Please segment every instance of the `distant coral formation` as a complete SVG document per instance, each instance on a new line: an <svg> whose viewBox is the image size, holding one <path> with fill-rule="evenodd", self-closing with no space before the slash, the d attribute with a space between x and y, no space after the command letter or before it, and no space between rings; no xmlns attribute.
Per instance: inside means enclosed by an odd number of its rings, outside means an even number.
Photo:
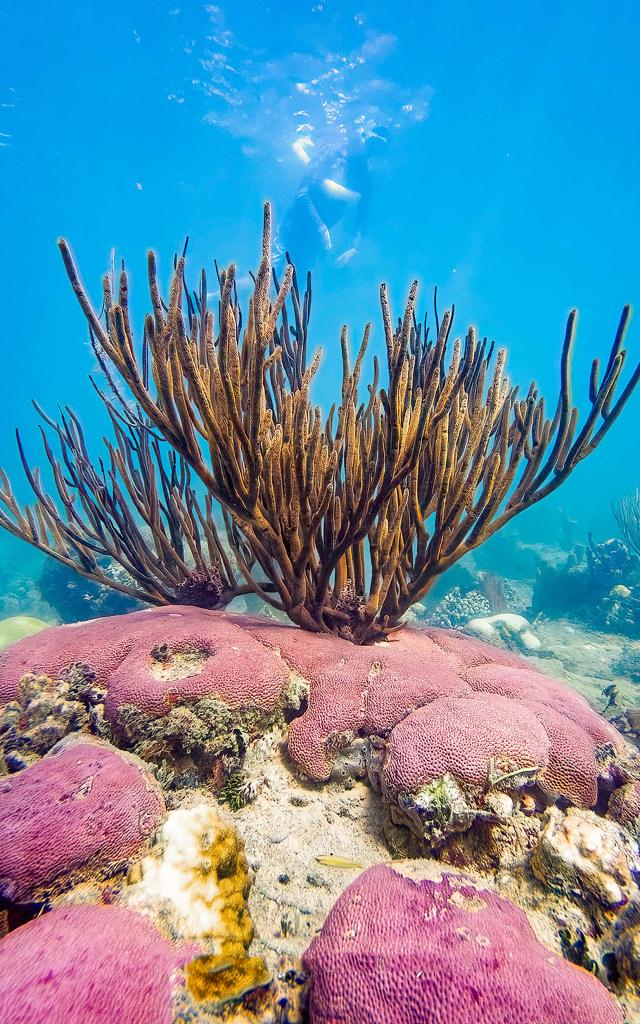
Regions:
<svg viewBox="0 0 640 1024"><path fill-rule="evenodd" d="M476 617L487 616L491 614L491 607L489 601L481 591L476 589L463 593L460 587L456 585L441 600L431 614L425 616L426 623L433 626L450 629L455 629L465 626L468 621Z"/></svg>
<svg viewBox="0 0 640 1024"><path fill-rule="evenodd" d="M47 627L48 623L35 617L28 615L20 614L0 620L0 652L24 637L31 635Z"/></svg>
<svg viewBox="0 0 640 1024"><path fill-rule="evenodd" d="M622 498L619 503L613 505L613 512L623 538L626 544L640 557L640 488L636 488L634 492Z"/></svg>
<svg viewBox="0 0 640 1024"><path fill-rule="evenodd" d="M111 586L79 574L62 562L48 557L44 562L39 578L35 583L42 599L48 603L62 622L71 622L132 611L141 606L139 601ZM114 582L132 586L135 582L120 564L112 559L103 558L98 560L100 573Z"/></svg>
<svg viewBox="0 0 640 1024"><path fill-rule="evenodd" d="M92 343L107 380L107 391L99 391L115 432L105 460L91 461L78 418L66 407L58 423L43 413L46 457L53 477L53 492L30 464L19 439L23 467L37 500L33 509L20 507L5 474L0 480L0 524L89 578L155 604L178 603L221 609L238 594L252 591L306 629L364 643L389 634L442 573L517 515L555 490L608 433L640 379L640 364L617 395L627 354L623 346L630 310L624 308L604 370L594 359L589 384L589 409L582 426L573 402L570 371L577 312L570 312L562 345L559 396L550 416L534 382L522 396L505 375L506 352L478 339L474 328L452 342L453 308L436 317L434 338L416 316L417 281L412 284L402 317L395 323L384 284L380 294L386 354L386 383L382 388L377 360L366 398L360 399L361 377L371 329L367 324L354 363L350 360L346 326L341 336L342 382L340 398L325 420L310 394L320 355L308 360L311 285L301 295L291 263L279 282L271 267L271 209L265 206L261 261L245 318L238 305L234 266L219 272L220 300L217 327L208 305L204 272L194 293L185 284L185 254L177 258L168 300L161 299L155 255L149 254L148 274L152 312L146 317L141 351L136 348L130 321L128 274L104 276L101 313L93 306L65 241L60 246L67 273L89 326ZM103 558L116 560L129 575L122 579L104 572Z"/></svg>
<svg viewBox="0 0 640 1024"><path fill-rule="evenodd" d="M596 542L590 534L587 546L578 545L558 564L540 564L534 584L531 606L532 614L548 617L567 617L583 621L598 630L618 633L634 639L640 638L640 562L637 555L618 537Z"/></svg>

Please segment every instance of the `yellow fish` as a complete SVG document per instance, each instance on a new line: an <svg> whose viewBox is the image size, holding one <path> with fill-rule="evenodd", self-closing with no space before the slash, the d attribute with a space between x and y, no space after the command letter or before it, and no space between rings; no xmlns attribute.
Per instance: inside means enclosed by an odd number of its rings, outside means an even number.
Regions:
<svg viewBox="0 0 640 1024"><path fill-rule="evenodd" d="M325 866L347 869L358 869L363 868L363 865L350 859L330 854L328 855L322 855L315 858L317 862Z"/></svg>

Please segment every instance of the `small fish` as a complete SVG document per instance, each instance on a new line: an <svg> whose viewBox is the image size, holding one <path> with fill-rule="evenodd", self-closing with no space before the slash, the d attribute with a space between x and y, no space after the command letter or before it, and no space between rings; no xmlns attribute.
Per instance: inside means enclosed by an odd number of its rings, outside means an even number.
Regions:
<svg viewBox="0 0 640 1024"><path fill-rule="evenodd" d="M325 866L346 869L358 869L363 868L363 865L353 860L339 856L331 854L318 856L314 859L319 863Z"/></svg>

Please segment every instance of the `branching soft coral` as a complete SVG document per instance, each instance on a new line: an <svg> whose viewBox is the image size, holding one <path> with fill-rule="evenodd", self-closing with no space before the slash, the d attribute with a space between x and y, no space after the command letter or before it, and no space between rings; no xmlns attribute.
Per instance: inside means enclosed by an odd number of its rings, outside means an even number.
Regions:
<svg viewBox="0 0 640 1024"><path fill-rule="evenodd" d="M185 286L185 255L177 259L167 304L160 297L155 256L149 253L148 274L152 312L146 316L142 347L137 349L130 324L127 275L123 268L117 288L108 274L103 281L103 316L97 312L81 282L67 242L60 242L64 264L101 358L126 385L140 410L134 430L159 434L175 452L176 465L188 466L206 488L207 502L221 505L234 560L244 585L306 629L336 634L358 643L369 642L397 628L405 611L428 591L436 577L520 512L555 490L606 435L640 379L640 364L616 398L626 356L623 341L631 310L625 306L603 374L595 359L589 386L589 409L582 425L572 399L570 370L576 323L575 310L569 315L562 352L559 397L550 417L534 383L522 399L505 374L506 353L478 340L474 330L451 343L453 309L437 320L434 341L415 313L417 282L412 284L403 316L395 326L384 284L380 292L386 352L386 388L380 388L377 359L364 401L358 394L371 326L367 325L353 365L345 327L341 336L342 398L325 419L309 397L320 354L307 365L310 280L302 297L290 262L280 283L271 268L271 209L265 206L261 259L244 325L235 290L235 267L219 272L220 298L217 321L208 306L205 273L195 294ZM38 544L37 529L14 508L15 532ZM52 515L33 475L44 516ZM137 514L146 515L129 489ZM186 496L186 510L198 507ZM181 517L180 532L190 524Z"/></svg>

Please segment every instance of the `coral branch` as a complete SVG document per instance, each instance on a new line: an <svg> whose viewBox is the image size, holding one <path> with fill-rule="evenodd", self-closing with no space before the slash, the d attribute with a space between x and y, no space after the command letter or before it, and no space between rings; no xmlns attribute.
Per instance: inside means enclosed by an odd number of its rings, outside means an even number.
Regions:
<svg viewBox="0 0 640 1024"><path fill-rule="evenodd" d="M341 334L342 383L340 401L325 418L310 397L320 353L307 363L311 289L308 275L303 296L290 260L280 280L271 267L271 209L265 205L261 259L244 321L239 307L234 268L216 269L220 291L217 319L208 307L206 275L192 293L185 283L185 252L176 257L168 301L161 298L155 255L147 257L151 312L146 318L141 349L136 346L129 319L128 278L123 267L117 284L110 274L103 279L102 313L98 313L82 284L67 242L59 241L64 263L114 398L105 400L116 440L108 444L109 466L92 469L78 420L66 409L60 425L47 420L62 445L62 462L45 445L62 512L22 456L26 474L38 500L34 510L20 510L4 477L0 524L89 575L99 572L96 553L118 559L150 601L225 602L240 591L253 591L307 630L334 633L360 644L397 629L406 610L427 593L435 578L517 515L555 490L603 440L640 380L640 363L619 391L626 354L623 344L631 310L624 308L604 371L594 359L589 380L589 409L582 422L572 400L571 363L576 331L576 311L569 314L561 356L559 396L551 418L534 382L522 399L505 374L506 352L477 339L474 329L451 342L454 308L435 316L436 338L416 318L417 281L412 283L404 311L395 326L386 287L379 290L386 352L386 387L380 388L380 368L375 358L366 401L360 401L359 389L370 336L368 324L352 364L346 327ZM231 556L222 548L211 513L215 503L221 505ZM204 505L197 498L190 473L205 487ZM133 398L137 413L118 390L120 381ZM162 453L163 441L170 447L166 465Z"/></svg>
<svg viewBox="0 0 640 1024"><path fill-rule="evenodd" d="M617 505L613 505L612 510L623 538L627 545L640 556L640 489L636 488L634 492L623 497Z"/></svg>
<svg viewBox="0 0 640 1024"><path fill-rule="evenodd" d="M205 499L204 507L193 486L188 465L130 414L127 419L118 413L104 394L116 442L105 441L109 458L106 467L101 459L96 470L92 464L79 420L69 408L65 409L58 424L35 405L38 412L59 442L60 456L56 457L45 430L41 429L44 448L54 482L57 499L44 489L40 472L30 468L18 433L18 443L25 473L37 500L33 508L19 506L6 475L0 469L0 525L84 576L113 589L153 604L191 603L210 608L224 607L235 595L252 589L236 581L233 565L225 551L214 520L212 503ZM109 562L119 563L126 575L112 574Z"/></svg>

